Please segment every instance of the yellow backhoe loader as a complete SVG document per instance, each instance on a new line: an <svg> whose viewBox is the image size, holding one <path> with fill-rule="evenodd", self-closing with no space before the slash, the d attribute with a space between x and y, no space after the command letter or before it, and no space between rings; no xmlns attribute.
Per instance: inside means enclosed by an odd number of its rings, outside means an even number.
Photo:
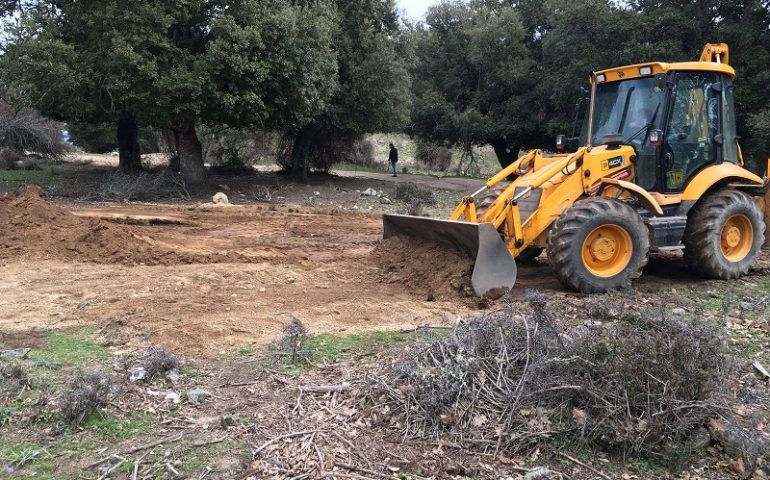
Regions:
<svg viewBox="0 0 770 480"><path fill-rule="evenodd" d="M491 290L510 289L516 281L516 261L530 260L546 250L552 271L567 288L587 293L604 292L624 286L641 275L650 251L684 249L684 258L691 271L706 278L729 279L744 275L758 256L766 235L763 214L754 198L763 195L767 187L768 171L763 178L745 169L736 131L733 81L736 73L729 63L729 50L726 44L706 44L699 61L678 63L653 62L598 71L590 75L590 96L582 135L574 141L573 152L547 155L537 149L528 153L487 181L485 187L462 200L449 220L399 215L384 215L384 237L404 235L445 243L467 252L476 259L471 283L480 297ZM561 134L557 139L557 150L569 149L570 140Z"/></svg>

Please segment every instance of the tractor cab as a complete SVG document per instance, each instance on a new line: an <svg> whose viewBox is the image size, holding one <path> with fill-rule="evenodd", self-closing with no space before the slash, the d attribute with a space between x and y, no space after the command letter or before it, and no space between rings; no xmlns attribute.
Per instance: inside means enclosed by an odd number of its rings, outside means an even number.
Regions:
<svg viewBox="0 0 770 480"><path fill-rule="evenodd" d="M705 47L699 62L668 63L654 62L599 71L591 75L591 98L580 141L581 146L620 145L632 146L635 151L634 183L648 191L669 194L680 194L694 176L707 167L725 162L742 164L736 131L733 79L735 75L733 68L728 65L729 53L727 45L709 45Z"/></svg>

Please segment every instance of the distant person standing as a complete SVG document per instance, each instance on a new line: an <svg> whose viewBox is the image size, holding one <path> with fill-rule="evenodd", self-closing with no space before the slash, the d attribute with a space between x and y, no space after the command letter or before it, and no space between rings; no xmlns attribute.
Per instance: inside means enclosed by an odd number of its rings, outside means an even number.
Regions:
<svg viewBox="0 0 770 480"><path fill-rule="evenodd" d="M398 151L394 144L390 142L389 146L390 148L389 159L392 169L393 174L392 177L397 177L397 167L398 159Z"/></svg>

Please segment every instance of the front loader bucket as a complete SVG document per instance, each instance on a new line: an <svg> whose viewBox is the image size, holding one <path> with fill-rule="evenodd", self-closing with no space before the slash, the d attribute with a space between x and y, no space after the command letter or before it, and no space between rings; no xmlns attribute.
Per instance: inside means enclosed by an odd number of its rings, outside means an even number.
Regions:
<svg viewBox="0 0 770 480"><path fill-rule="evenodd" d="M502 239L492 224L488 223L479 224L460 221L445 220L403 215L383 215L384 239L399 235L411 237L444 244L459 250L475 259L475 263L472 278L472 285L476 294L482 296L494 289L510 290L516 282L517 270L515 262Z"/></svg>

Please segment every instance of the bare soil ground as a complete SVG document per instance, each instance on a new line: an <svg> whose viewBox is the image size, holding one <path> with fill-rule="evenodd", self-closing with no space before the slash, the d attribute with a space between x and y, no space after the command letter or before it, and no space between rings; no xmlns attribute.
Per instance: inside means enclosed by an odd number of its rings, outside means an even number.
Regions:
<svg viewBox="0 0 770 480"><path fill-rule="evenodd" d="M403 436L397 426L379 425L355 388L341 392L301 393L301 385L355 384L370 369L389 363L388 349L408 346L414 327L453 325L459 319L520 300L527 288L539 289L568 304L585 298L564 291L551 274L545 257L519 269L517 288L497 303L481 303L463 293L470 263L437 246L381 242L381 212L403 212L407 205L360 195L369 186L391 196L395 185L385 178L317 177L309 186L293 184L274 174L245 178L213 177L206 199L162 203L104 203L66 198L43 199L34 188L0 199L0 350L31 348L37 382L50 385L50 393L39 385L0 391L0 468L15 467L15 475L0 473L0 478L321 478L326 467L329 478L522 478L528 469L545 463L568 479L601 478L592 470L559 456L516 458L494 455L488 445L467 445L456 439ZM677 307L694 319L724 323L744 361L745 373L753 375L751 360L770 365L768 312L770 257L766 252L754 274L735 282L704 281L688 274L679 254L655 256L629 298L598 296L595 301L631 311L654 307L670 312ZM124 392L104 413L79 428L63 431L54 423L28 417L42 397L62 391L77 370L103 369L120 380ZM183 364L181 380L157 379L146 384L127 383L125 357L140 358L151 343L179 355ZM272 365L264 347L281 336L282 328L294 318L301 320L314 340L312 366ZM637 459L619 459L567 445L564 451L612 478L678 478L659 466ZM685 468L687 478L738 478L732 461L712 443L710 455ZM164 401L165 392L182 393L200 384L214 394L203 403ZM212 192L225 190L238 207L200 207ZM459 195L459 185L437 192L440 204L431 214L440 215ZM578 326L587 320L577 305L563 322ZM126 463L111 473L107 473L122 457Z"/></svg>
<svg viewBox="0 0 770 480"><path fill-rule="evenodd" d="M197 207L114 206L107 208L79 208L67 210L51 205L31 189L0 203L0 218L7 226L0 235L2 270L0 323L5 331L58 328L81 324L100 326L118 322L133 338L144 338L180 354L212 354L239 347L267 343L275 337L281 326L293 317L306 322L313 333L354 333L363 331L405 328L451 320L469 310L458 296L440 295L431 303L397 282L383 281L382 271L369 255L381 237L381 218L372 215L281 206Z"/></svg>

